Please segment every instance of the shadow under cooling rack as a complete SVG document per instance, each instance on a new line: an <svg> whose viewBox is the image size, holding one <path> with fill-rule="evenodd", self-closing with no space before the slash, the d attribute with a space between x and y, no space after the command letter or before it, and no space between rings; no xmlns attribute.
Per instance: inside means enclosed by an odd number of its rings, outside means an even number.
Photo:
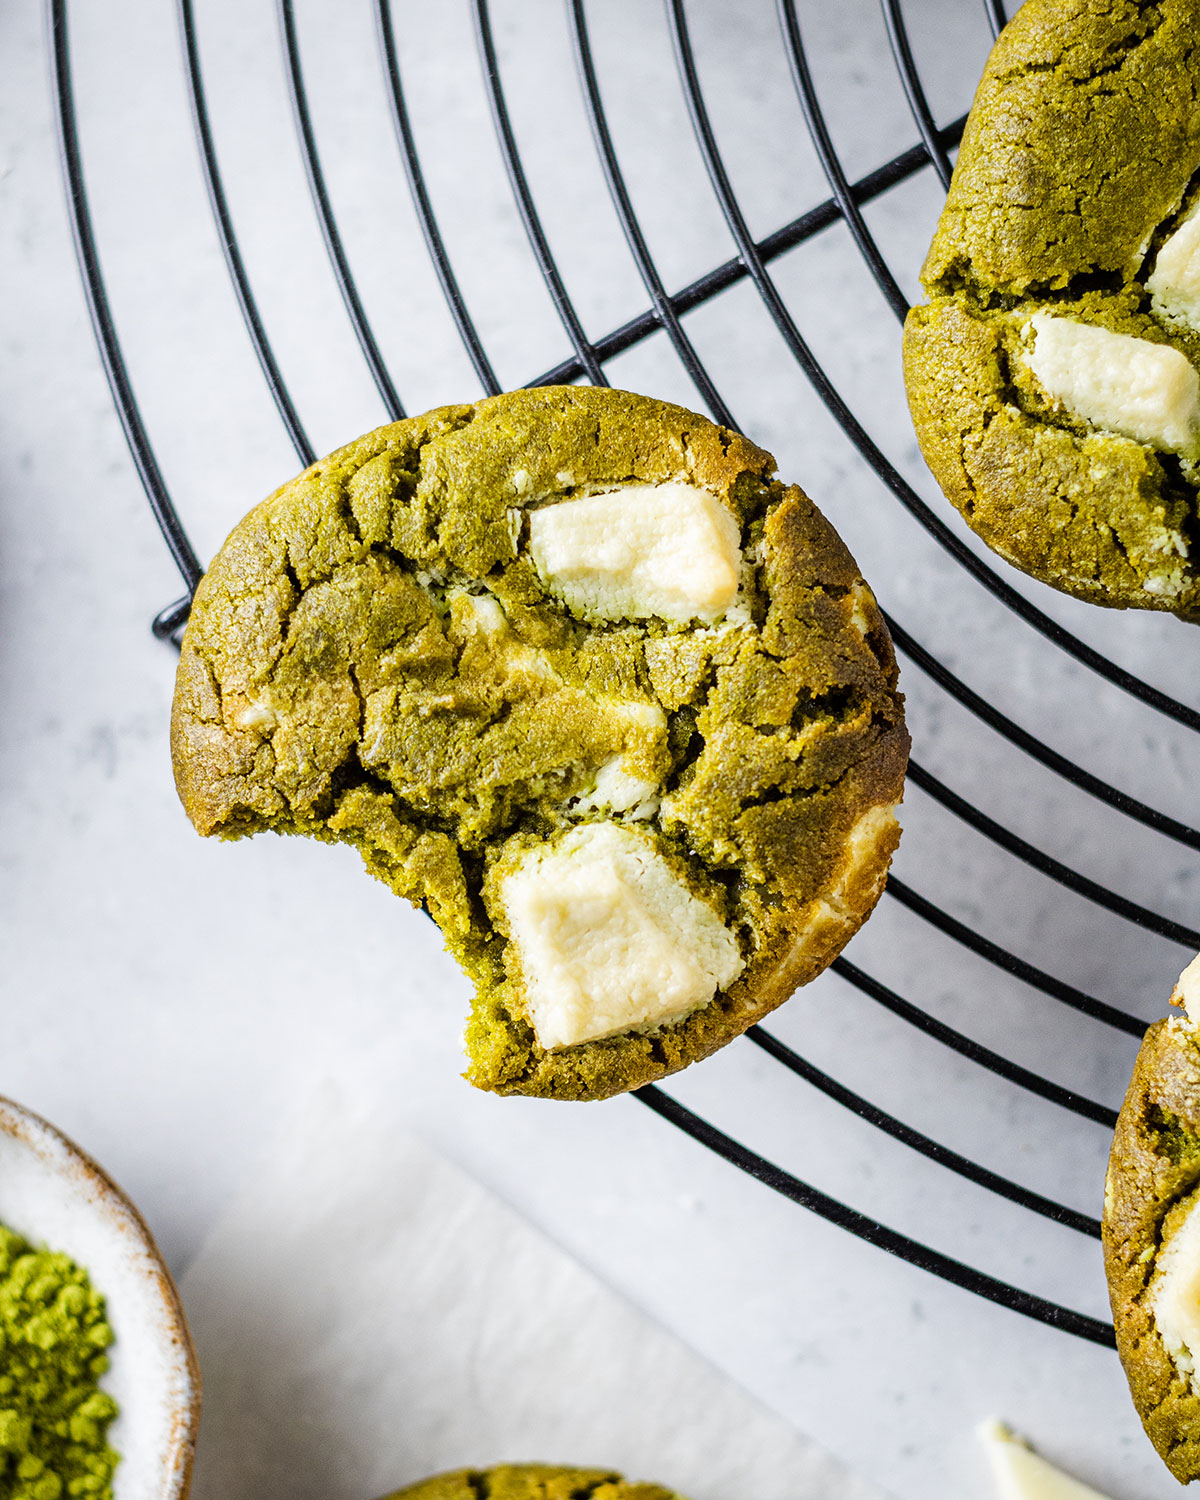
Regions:
<svg viewBox="0 0 1200 1500"><path fill-rule="evenodd" d="M911 117L914 143L854 180L843 165L819 98L794 0L778 0L779 38L829 195L764 239L753 236L714 128L695 56L686 0L666 0L666 15L682 95L715 202L737 252L681 288L668 289L638 218L600 90L584 0L564 0L581 93L604 182L645 293L645 310L599 338L589 339L553 252L513 129L487 0L470 0L491 121L528 248L560 324L567 353L526 385L587 381L606 385L605 364L655 335L668 339L703 408L727 426L739 426L686 327L687 315L742 282L753 291L812 389L882 485L971 579L1050 645L1152 711L1191 731L1200 730L1200 714L1116 664L1033 605L931 510L877 446L804 337L771 268L781 257L839 223L848 229L887 309L902 321L908 302L865 220L863 206L917 173L933 173L945 187L964 119L937 125L913 53L900 0L883 0L883 20ZM70 61L67 0L48 0L60 143L79 264L99 350L134 463L187 592L153 621L157 636L177 640L203 569L168 492L130 380L107 297L85 189ZM829 1196L745 1146L658 1087L637 1094L646 1106L742 1171L875 1246L997 1303L1102 1345L1115 1343L1108 1323L1034 1295L914 1240ZM224 260L258 364L300 465L316 457L267 335L233 222L211 129L192 0L176 0L188 94L205 185ZM1051 748L965 683L891 616L889 625L901 656L989 731L1072 788L1169 841L1200 850L1200 831L1125 793ZM405 414L354 277L327 186L310 106L292 0L277 0L281 54L312 205L351 328L384 408L393 420ZM448 252L406 106L403 72L390 0L370 0L399 158L430 259L467 356L485 392L502 389ZM782 1069L912 1151L1029 1211L1091 1238L1099 1238L1099 1222L983 1166L883 1111L759 1026L748 1039ZM943 810L1012 858L1124 922L1192 950L1200 948L1199 933L1105 887L1002 825L915 760L910 781ZM843 957L833 970L870 1002L1006 1083L1109 1130L1116 1112L986 1048ZM920 923L1050 1000L1134 1038L1145 1028L1139 1018L1064 981L985 936L895 875L886 895ZM999 0L983 0L984 17L994 35L1004 22Z"/></svg>

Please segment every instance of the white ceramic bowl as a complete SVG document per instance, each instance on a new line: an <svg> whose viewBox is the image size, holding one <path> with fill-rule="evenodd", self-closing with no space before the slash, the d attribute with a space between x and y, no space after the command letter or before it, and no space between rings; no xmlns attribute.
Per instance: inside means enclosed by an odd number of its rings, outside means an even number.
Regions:
<svg viewBox="0 0 1200 1500"><path fill-rule="evenodd" d="M121 1456L114 1482L114 1500L185 1500L190 1486L193 1454L200 1409L200 1377L177 1291L146 1225L132 1204L96 1163L45 1120L0 1097L0 1222L37 1245L66 1253L88 1272L94 1287L104 1296L114 1336L110 1370L101 1385L118 1402L121 1412L109 1430L109 1442Z"/></svg>

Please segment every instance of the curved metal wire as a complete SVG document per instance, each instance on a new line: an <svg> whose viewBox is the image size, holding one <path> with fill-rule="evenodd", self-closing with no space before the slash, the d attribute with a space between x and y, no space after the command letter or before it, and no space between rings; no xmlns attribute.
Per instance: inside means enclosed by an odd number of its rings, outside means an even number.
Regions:
<svg viewBox="0 0 1200 1500"><path fill-rule="evenodd" d="M835 1200L738 1143L657 1088L650 1085L638 1091L636 1097L689 1136L751 1176L802 1206L875 1246L964 1289L1031 1318L1115 1350L1115 1337L1111 1325L1025 1292L905 1236Z"/></svg>
<svg viewBox="0 0 1200 1500"><path fill-rule="evenodd" d="M66 0L50 0L48 13L50 33L49 47L57 106L56 122L73 238L89 314L108 384L133 461L162 535L187 587L189 599L204 572L180 521L161 474L132 387L113 321L99 261L84 183L71 78ZM182 601L161 612L155 623L158 635L169 635Z"/></svg>
<svg viewBox="0 0 1200 1500"><path fill-rule="evenodd" d="M195 30L193 0L178 0L177 11L183 44L190 108L207 192L227 270L258 362L275 405L302 466L308 468L318 457L302 425L268 339L250 284L234 231L212 137Z"/></svg>
<svg viewBox="0 0 1200 1500"><path fill-rule="evenodd" d="M176 647L180 647L182 630L189 616L194 594L190 592L160 611L154 618L151 625L152 634L158 639L172 642Z"/></svg>
<svg viewBox="0 0 1200 1500"><path fill-rule="evenodd" d="M295 123L300 140L306 176L323 238L347 312L370 372L390 420L400 420L405 413L366 316L337 227L316 145L302 69L292 0L278 0L278 15L286 63L286 72Z"/></svg>
<svg viewBox="0 0 1200 1500"><path fill-rule="evenodd" d="M1200 850L1200 831L1150 807L1101 779L1049 747L1000 711L966 684L916 641L887 611L882 611L894 644L965 708L1032 758L1082 791L1173 840L1193 849Z"/></svg>
<svg viewBox="0 0 1200 1500"><path fill-rule="evenodd" d="M868 974L843 956L834 961L830 968L860 991L909 1024L975 1063L1038 1096L1084 1118L1114 1129L1117 1118L1117 1111L1055 1083L1013 1062L933 1017Z"/></svg>
<svg viewBox="0 0 1200 1500"><path fill-rule="evenodd" d="M390 4L390 0L375 0L376 24L393 123L410 191L427 248L446 301L461 338L485 392L490 395L499 394L501 387L467 308L449 259L429 197L403 93Z"/></svg>
<svg viewBox="0 0 1200 1500"><path fill-rule="evenodd" d="M598 386L607 386L608 382L566 289L534 205L512 128L498 67L487 0L473 0L473 12L488 98L507 173L524 227L539 268L578 360L591 383Z"/></svg>
<svg viewBox="0 0 1200 1500"><path fill-rule="evenodd" d="M983 0L984 12L994 38L998 38L1001 31L1007 23L1007 19L1002 0Z"/></svg>
<svg viewBox="0 0 1200 1500"><path fill-rule="evenodd" d="M972 805L923 768L920 764L910 759L907 776L911 782L968 825L1036 870L1090 901L1136 925L1169 939L1192 951L1200 948L1200 932L1158 914L1108 889L1033 846Z"/></svg>
<svg viewBox="0 0 1200 1500"><path fill-rule="evenodd" d="M818 101L801 36L794 0L776 0L793 78L811 138L842 218L849 229L862 256L890 307L902 323L908 313L908 302L886 263L853 195L832 141L823 112Z"/></svg>
<svg viewBox="0 0 1200 1500"><path fill-rule="evenodd" d="M769 264L838 221L839 209L830 197L755 244L763 263ZM740 258L734 256L679 290L668 298L676 313L682 315L749 277L750 273ZM854 182L850 188L856 202L866 203L907 179L928 164L923 146L911 147ZM638 315L600 339L593 345L602 362L628 350L661 328L655 313L650 311ZM571 356L526 383L529 387L568 383L586 373L577 358ZM961 116L939 132L939 138L948 145L958 142L965 124L966 116Z"/></svg>
<svg viewBox="0 0 1200 1500"><path fill-rule="evenodd" d="M1098 1240L1101 1232L1100 1222L1094 1218L1036 1193L962 1156L890 1115L824 1073L758 1025L746 1033L747 1038L786 1068L862 1119L903 1144L970 1181L1021 1206Z"/></svg>
<svg viewBox="0 0 1200 1500"><path fill-rule="evenodd" d="M678 356L714 420L732 429L738 426L682 327L672 301L667 294L645 240L618 163L601 98L588 35L583 0L568 0L574 46L593 135L608 187L630 250L651 300L657 322L666 332Z"/></svg>
<svg viewBox="0 0 1200 1500"><path fill-rule="evenodd" d="M871 240L857 207L922 168L959 138L962 119L941 130L917 120L923 141L850 185L828 137L789 0L779 0L796 81L816 146L830 176L833 196L758 243L751 239L715 146L691 57L682 0L667 1L693 124L739 253L673 295L667 293L634 212L605 115L588 36L584 0L566 0L584 99L611 197L652 307L594 343L587 339L550 253L509 122L485 0L473 0L478 41L497 136L533 254L572 343L573 354L534 383L591 377L603 383L603 362L659 330L664 330L713 415L729 423L720 397L679 322L684 314L747 276L754 280L796 355L843 428L891 490L981 583L1049 639L1148 705L1192 728L1200 727L1200 714L1119 669L1029 605L967 550L900 479L823 376L764 270L771 261L841 219L864 227L857 240L870 265ZM156 467L125 370L104 292L83 186L67 52L66 0L48 0L65 177L81 273L112 394L153 510L190 590L200 571ZM694 1138L796 1201L895 1255L1004 1305L1110 1347L1113 1335L1106 1325L991 1278L895 1232L789 1176L679 1106L658 1089L638 1097ZM1084 1234L1095 1235L1095 1220L970 1161L869 1103L760 1029L750 1039L786 1068L883 1132L972 1182ZM401 157L429 252L460 334L485 389L497 388L494 373L454 276L430 200L405 104L388 0L375 0L379 43ZM261 367L292 440L303 435L262 327L229 216L208 124L190 0L178 0L201 160L229 274ZM1076 786L1179 843L1197 848L1197 832L1122 793L1039 743L960 680L890 620L899 648L983 722ZM923 1033L998 1076L1086 1119L1111 1127L1116 1112L1019 1066L942 1023L843 958L834 967L841 977ZM291 0L278 0L293 105L314 204L352 322L389 410L399 412L348 268L322 174L300 66ZM890 894L914 915L1039 991L1128 1034L1138 1035L1144 1023L1025 962L894 879ZM1049 875L1121 915L1192 947L1198 935L1098 886L1002 829L918 766L913 780L980 831ZM155 633L172 636L186 616L187 598L161 611ZM883 0L901 26L892 38L906 40L897 0ZM903 45L896 61L905 73Z"/></svg>
<svg viewBox="0 0 1200 1500"><path fill-rule="evenodd" d="M889 875L885 893L964 947L1034 988L1078 1011L1129 1035L1140 1037L1145 1033L1147 1023L1125 1011L1094 998L1022 959L976 932L919 894L893 873Z"/></svg>
<svg viewBox="0 0 1200 1500"><path fill-rule="evenodd" d="M930 162L937 174L943 188L948 189L951 176L951 167L948 155L939 137L915 63L909 40L900 0L882 0L884 18L893 54L911 112Z"/></svg>

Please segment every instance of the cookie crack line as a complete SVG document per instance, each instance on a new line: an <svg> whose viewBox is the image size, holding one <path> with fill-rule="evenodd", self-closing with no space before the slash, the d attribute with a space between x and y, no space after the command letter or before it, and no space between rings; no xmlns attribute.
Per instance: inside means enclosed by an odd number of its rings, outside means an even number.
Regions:
<svg viewBox="0 0 1200 1500"><path fill-rule="evenodd" d="M171 732L177 785L198 829L238 836L266 828L352 844L395 893L427 909L476 988L467 1037L471 1081L484 1088L564 1099L597 1099L659 1079L724 1045L824 968L876 903L896 841L908 742L887 625L845 547L806 495L775 480L770 455L691 412L627 393L571 387L527 391L436 412L385 427L319 462L262 504L234 530L202 582L184 639Z"/></svg>
<svg viewBox="0 0 1200 1500"><path fill-rule="evenodd" d="M1151 25L1142 31L1131 30L1127 35L1105 45L1100 60L1089 66L1084 56L1085 69L1082 73L1068 75L1071 84L1085 84L1121 69L1141 46L1155 37L1163 22L1162 7L1158 0L1146 5L1142 0L1134 0L1137 22L1148 15L1152 17ZM1002 84L1009 84L1031 76L1046 74L1062 76L1066 60L1061 56L1053 59L1021 61L1009 70L997 71L996 78Z"/></svg>

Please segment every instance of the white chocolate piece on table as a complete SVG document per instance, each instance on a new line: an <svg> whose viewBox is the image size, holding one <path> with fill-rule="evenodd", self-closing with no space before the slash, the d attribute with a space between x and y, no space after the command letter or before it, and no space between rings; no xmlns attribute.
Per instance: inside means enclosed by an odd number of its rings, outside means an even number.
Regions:
<svg viewBox="0 0 1200 1500"><path fill-rule="evenodd" d="M501 882L501 896L524 979L529 1017L540 1045L550 1050L677 1021L709 1002L719 988L726 988L744 967L737 942L714 911L684 887L661 855L637 835L611 824L588 824L575 829L554 845L531 850Z"/></svg>
<svg viewBox="0 0 1200 1500"><path fill-rule="evenodd" d="M1039 1455L1002 1423L992 1420L979 1425L977 1432L989 1459L999 1500L1107 1500L1101 1493L1060 1470Z"/></svg>
<svg viewBox="0 0 1200 1500"><path fill-rule="evenodd" d="M675 482L654 485L638 484L541 507L530 513L530 547L539 576L570 611L583 617L611 620L657 617L674 622L715 621L729 609L737 595L740 560L740 535L736 519L714 496L696 486Z"/></svg>
<svg viewBox="0 0 1200 1500"><path fill-rule="evenodd" d="M1041 311L1029 319L1035 343L1020 356L1053 401L1096 426L1164 450L1195 454L1200 447L1200 376L1184 355L1171 347Z"/></svg>

